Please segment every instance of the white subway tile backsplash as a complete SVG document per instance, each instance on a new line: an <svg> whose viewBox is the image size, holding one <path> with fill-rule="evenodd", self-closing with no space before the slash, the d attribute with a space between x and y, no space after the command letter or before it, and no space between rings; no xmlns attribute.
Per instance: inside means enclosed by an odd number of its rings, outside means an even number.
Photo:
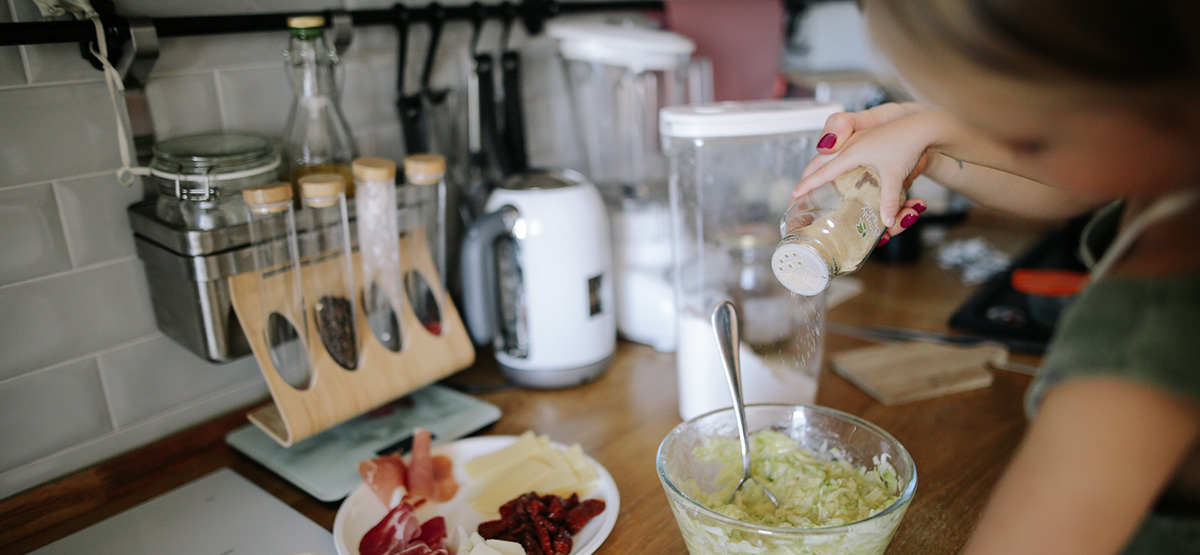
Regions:
<svg viewBox="0 0 1200 555"><path fill-rule="evenodd" d="M169 435L221 414L262 401L268 394L265 382L260 379L210 397L196 399L164 415L81 444L6 472L0 472L0 500L39 484L51 480Z"/></svg>
<svg viewBox="0 0 1200 555"><path fill-rule="evenodd" d="M0 381L67 360L92 353L146 336L157 331L145 276L140 261L131 258L123 261L88 268L39 280L28 281L0 288L0 354Z"/></svg>
<svg viewBox="0 0 1200 555"><path fill-rule="evenodd" d="M152 77L181 73L190 73L223 68L248 67L273 67L282 73L283 69L282 54L288 43L288 33L282 31L189 37L172 37L160 39L161 53L153 68Z"/></svg>
<svg viewBox="0 0 1200 555"><path fill-rule="evenodd" d="M0 190L0 286L70 269L70 260L52 186L49 183L9 190Z"/></svg>
<svg viewBox="0 0 1200 555"><path fill-rule="evenodd" d="M11 186L91 173L120 166L113 109L103 82L18 88L0 91L0 113L5 118L0 130L0 189Z"/></svg>
<svg viewBox="0 0 1200 555"><path fill-rule="evenodd" d="M0 430L0 473L9 470L79 443L110 432L112 428L94 359L85 359L12 380L0 383L0 420L4 423Z"/></svg>
<svg viewBox="0 0 1200 555"><path fill-rule="evenodd" d="M101 175L57 182L55 188L75 267L81 267L134 254L134 245L126 207L143 198L142 188L136 185L129 187L122 186L112 172Z"/></svg>
<svg viewBox="0 0 1200 555"><path fill-rule="evenodd" d="M103 80L103 73L85 60L77 43L62 43L56 44L28 45L19 47L24 49L29 66L32 82L37 83L90 80ZM34 2L19 0L13 3L13 20L19 22L34 22L42 20L40 12Z"/></svg>
<svg viewBox="0 0 1200 555"><path fill-rule="evenodd" d="M373 127L354 127L353 131L362 156L368 156L381 157L393 160L400 164L405 154L405 148L403 144L402 133L399 121Z"/></svg>
<svg viewBox="0 0 1200 555"><path fill-rule="evenodd" d="M380 56L348 58L344 61L344 77L341 84L341 93L340 104L348 122L352 128L365 125L381 124L392 121L399 121L395 106L396 92L395 86L396 80L395 56Z"/></svg>
<svg viewBox="0 0 1200 555"><path fill-rule="evenodd" d="M119 430L173 409L193 399L210 395L236 385L263 379L253 356L248 356L224 365L212 364L200 358L165 336L156 334L149 340L121 347L99 355L100 366L113 416Z"/></svg>
<svg viewBox="0 0 1200 555"><path fill-rule="evenodd" d="M21 56L20 48L15 46L0 47L0 86L20 85L26 83L26 78L24 66ZM9 23L13 21L10 15L8 6L0 1L0 23Z"/></svg>
<svg viewBox="0 0 1200 555"><path fill-rule="evenodd" d="M222 125L217 98L215 75L211 72L152 77L146 85L146 93L154 125L156 140L162 140L183 135L205 132L219 131Z"/></svg>
<svg viewBox="0 0 1200 555"><path fill-rule="evenodd" d="M275 68L218 71L218 91L223 112L223 126L225 130L257 133L270 137L280 137L285 126L292 99L291 89L281 65Z"/></svg>

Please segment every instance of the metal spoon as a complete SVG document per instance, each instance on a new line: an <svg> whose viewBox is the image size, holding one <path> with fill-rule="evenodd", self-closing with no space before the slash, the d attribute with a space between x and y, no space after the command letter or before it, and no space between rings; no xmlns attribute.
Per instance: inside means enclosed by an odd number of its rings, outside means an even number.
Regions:
<svg viewBox="0 0 1200 555"><path fill-rule="evenodd" d="M738 428L743 467L743 474L726 503L731 503L737 492L749 480L759 486L773 505L778 506L778 501L768 488L751 475L751 464L749 438L746 420L740 372L739 351L739 334L735 308L730 301L721 301L716 306L712 315L712 322L719 349L721 353L732 398L734 411Z"/></svg>

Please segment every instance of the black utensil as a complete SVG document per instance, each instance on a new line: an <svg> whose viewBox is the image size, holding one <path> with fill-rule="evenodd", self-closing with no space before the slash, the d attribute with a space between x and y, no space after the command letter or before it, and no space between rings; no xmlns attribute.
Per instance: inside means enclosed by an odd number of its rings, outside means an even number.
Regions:
<svg viewBox="0 0 1200 555"><path fill-rule="evenodd" d="M516 6L508 2L504 2L505 18L501 43L502 47L501 62L502 77L504 92L504 143L507 154L504 158L506 174L517 173L528 169L528 156L525 141L520 75L521 71L521 60L519 52L511 48L509 40L512 24L516 16Z"/></svg>

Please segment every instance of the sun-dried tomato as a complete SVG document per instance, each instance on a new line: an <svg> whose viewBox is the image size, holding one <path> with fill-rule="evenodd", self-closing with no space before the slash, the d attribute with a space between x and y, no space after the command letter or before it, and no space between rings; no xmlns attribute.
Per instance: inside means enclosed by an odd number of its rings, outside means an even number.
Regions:
<svg viewBox="0 0 1200 555"><path fill-rule="evenodd" d="M605 504L602 500L592 499L580 502L576 493L565 499L556 495L541 496L534 492L529 492L507 502L500 507L501 519L481 523L476 531L484 538L514 541L521 544L528 555L569 555L573 546L572 535L577 533L593 518L604 510Z"/></svg>

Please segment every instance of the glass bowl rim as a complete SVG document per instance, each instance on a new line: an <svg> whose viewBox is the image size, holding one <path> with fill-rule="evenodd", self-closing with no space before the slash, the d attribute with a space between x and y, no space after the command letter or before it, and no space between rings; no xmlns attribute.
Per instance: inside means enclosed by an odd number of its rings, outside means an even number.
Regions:
<svg viewBox="0 0 1200 555"><path fill-rule="evenodd" d="M664 484L690 507L706 517L724 524L769 535L802 535L843 533L852 528L888 515L907 505L915 494L918 476L916 465L907 449L890 434L877 425L847 412L821 406L805 404L763 403L746 405L747 412L753 408L785 408L790 410L803 409L823 414L861 426L878 434L898 447L900 455L912 470L912 478L894 502L884 509L864 519L845 524L810 528L780 527L755 524L732 518L706 507L681 491L677 485L666 475L664 467L664 447L688 425L714 414L733 411L731 406L707 412L684 421L674 427L660 443L656 456L656 470L660 480Z"/></svg>

